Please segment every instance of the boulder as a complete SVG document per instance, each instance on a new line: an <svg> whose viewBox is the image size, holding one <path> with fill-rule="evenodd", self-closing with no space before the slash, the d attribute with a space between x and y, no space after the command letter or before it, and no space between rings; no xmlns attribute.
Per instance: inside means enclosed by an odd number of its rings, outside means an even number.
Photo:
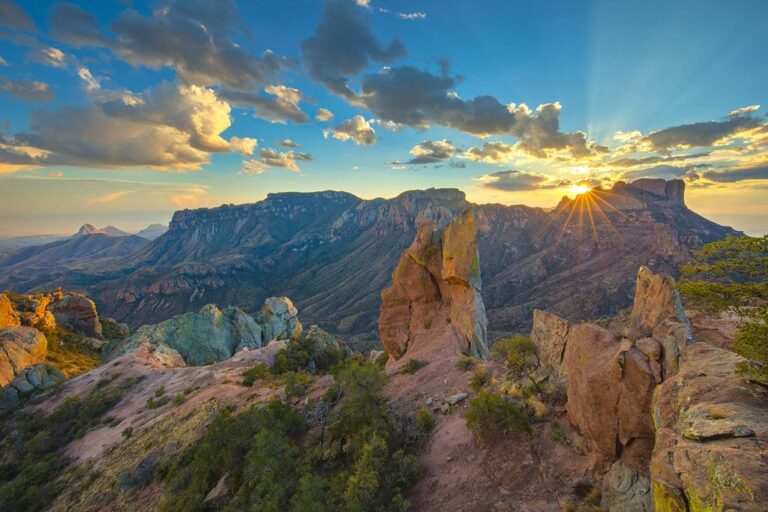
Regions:
<svg viewBox="0 0 768 512"><path fill-rule="evenodd" d="M302 326L298 319L298 313L297 309L288 297L271 297L266 299L263 306L260 314L257 318L263 329L264 344L268 343L273 340L282 339L291 339L299 337L302 332Z"/></svg>
<svg viewBox="0 0 768 512"><path fill-rule="evenodd" d="M486 358L488 353L486 312L480 292L481 282L477 241L476 217L473 211L467 209L441 230L434 222L426 222L421 225L412 244L402 255L392 275L392 285L383 291L379 320L380 335L386 351L396 360L408 352L430 351L441 346L470 353L477 357Z"/></svg>
<svg viewBox="0 0 768 512"><path fill-rule="evenodd" d="M601 505L603 509L611 511L644 512L654 512L654 508L651 491L650 480L645 474L629 467L621 462L617 461L611 467L604 477L603 482Z"/></svg>
<svg viewBox="0 0 768 512"><path fill-rule="evenodd" d="M59 300L55 301L52 308L54 316L57 322L83 334L90 337L102 338L102 326L94 302L83 295L75 293L68 293Z"/></svg>
<svg viewBox="0 0 768 512"><path fill-rule="evenodd" d="M6 386L27 367L34 364L43 362L46 356L47 346L47 340L41 332L31 327L7 327L0 330L0 386Z"/></svg>
<svg viewBox="0 0 768 512"><path fill-rule="evenodd" d="M748 383L737 372L737 367L747 361L734 353L705 343L694 343L683 348L679 372L657 388L653 398L653 413L657 430L650 470L653 496L657 512L696 510L723 510L760 511L768 510L768 452L766 448L768 440L768 390Z"/></svg>
<svg viewBox="0 0 768 512"><path fill-rule="evenodd" d="M533 324L530 338L536 346L540 360L543 364L553 369L562 376L564 376L564 369L562 364L567 338L571 328L571 324L566 320L554 314L541 310L536 309L533 313Z"/></svg>
<svg viewBox="0 0 768 512"><path fill-rule="evenodd" d="M0 328L20 326L21 324L19 315L15 311L11 302L5 294L0 293Z"/></svg>
<svg viewBox="0 0 768 512"><path fill-rule="evenodd" d="M143 346L168 357L167 360L176 364L201 365L230 358L237 352L245 348L252 349L264 346L262 327L250 316L238 308L230 307L221 310L213 304L202 307L199 312L178 315L158 324L140 327L135 334L126 340L118 340L105 347L105 359L113 359Z"/></svg>
<svg viewBox="0 0 768 512"><path fill-rule="evenodd" d="M28 366L6 386L0 389L0 414L16 407L22 400L26 396L34 392L48 388L64 380L65 378L64 374L55 368L46 364L36 364Z"/></svg>

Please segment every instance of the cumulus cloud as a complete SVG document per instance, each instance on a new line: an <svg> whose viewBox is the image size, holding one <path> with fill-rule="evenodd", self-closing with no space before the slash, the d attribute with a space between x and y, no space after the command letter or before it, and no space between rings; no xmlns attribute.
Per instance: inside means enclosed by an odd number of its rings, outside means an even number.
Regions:
<svg viewBox="0 0 768 512"><path fill-rule="evenodd" d="M725 120L700 122L669 127L649 134L641 140L649 149L663 154L667 154L674 149L696 147L712 147L721 140L737 136L758 128L765 125L761 120L748 114L754 111L751 106L733 111Z"/></svg>
<svg viewBox="0 0 768 512"><path fill-rule="evenodd" d="M0 77L0 90L7 92L14 96L25 100L36 101L49 101L53 96L53 92L51 88L47 83L31 80L10 80Z"/></svg>
<svg viewBox="0 0 768 512"><path fill-rule="evenodd" d="M283 147L292 148L298 148L300 145L294 142L293 140L287 138L278 142L279 145Z"/></svg>
<svg viewBox="0 0 768 512"><path fill-rule="evenodd" d="M447 139L435 141L426 140L411 148L410 152L414 157L405 163L409 164L430 164L439 162L451 158L458 149Z"/></svg>
<svg viewBox="0 0 768 512"><path fill-rule="evenodd" d="M80 165L92 167L152 167L169 170L196 169L209 161L210 154L236 151L246 155L252 154L256 144L255 139L234 137L227 141L220 135L231 126L230 105L216 97L214 91L201 87L165 83L137 95L126 93L120 97L98 101L87 107L64 107L52 112L33 112L29 131L16 134L4 147L0 144L0 162L33 165ZM33 148L32 153L22 148Z"/></svg>
<svg viewBox="0 0 768 512"><path fill-rule="evenodd" d="M498 190L507 192L511 192L535 190L544 187L548 180L546 176L530 172L517 170L506 170L484 175L477 178L483 188Z"/></svg>
<svg viewBox="0 0 768 512"><path fill-rule="evenodd" d="M19 30L32 31L36 30L34 23L30 17L12 0L0 0L0 25Z"/></svg>
<svg viewBox="0 0 768 512"><path fill-rule="evenodd" d="M124 10L110 26L115 38L109 38L103 34L95 17L74 4L55 4L50 20L53 36L75 46L87 46L106 47L129 63L154 68L173 67L182 81L189 84L205 85L222 84L238 90L251 90L255 84L269 83L277 72L291 63L268 50L260 56L254 56L233 40L234 35L246 32L233 0L208 1L204 0L173 0L153 10L151 16L144 16L132 9Z"/></svg>
<svg viewBox="0 0 768 512"><path fill-rule="evenodd" d="M283 124L290 120L296 123L306 123L309 119L306 113L302 111L299 103L304 99L303 93L297 89L281 85L265 87L264 92L274 97L269 97L249 92L229 90L223 90L218 93L219 97L228 101L233 104L252 108L255 116L273 122Z"/></svg>
<svg viewBox="0 0 768 512"><path fill-rule="evenodd" d="M243 162L243 168L241 172L247 174L261 174L270 168L284 168L296 172L301 172L296 162L301 161L308 161L312 160L311 154L291 151L280 152L272 148L266 148L259 151L259 159L247 160Z"/></svg>
<svg viewBox="0 0 768 512"><path fill-rule="evenodd" d="M29 61L57 68L64 68L67 64L67 55L61 50L54 47L42 47L33 49L27 54L27 58Z"/></svg>
<svg viewBox="0 0 768 512"><path fill-rule="evenodd" d="M315 119L320 122L326 122L330 121L334 119L334 114L330 110L323 108L318 108L315 114Z"/></svg>
<svg viewBox="0 0 768 512"><path fill-rule="evenodd" d="M349 87L348 78L367 68L371 62L390 63L405 54L405 47L398 39L386 44L380 43L373 33L366 15L366 10L351 0L328 0L325 5L322 18L313 36L301 43L302 54L309 75L335 93L348 98L354 98L355 92Z"/></svg>
<svg viewBox="0 0 768 512"><path fill-rule="evenodd" d="M497 164L509 162L515 154L515 146L498 141L485 143L482 147L471 147L461 155L464 158L478 162Z"/></svg>
<svg viewBox="0 0 768 512"><path fill-rule="evenodd" d="M323 133L326 138L329 136L342 141L351 140L360 145L372 145L377 141L377 137L375 131L366 119L360 115L355 116L341 123L334 128L326 130Z"/></svg>

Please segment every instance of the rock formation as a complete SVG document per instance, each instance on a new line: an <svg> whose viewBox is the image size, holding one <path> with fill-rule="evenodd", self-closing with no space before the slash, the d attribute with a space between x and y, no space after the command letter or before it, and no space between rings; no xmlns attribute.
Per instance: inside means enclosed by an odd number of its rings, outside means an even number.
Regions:
<svg viewBox="0 0 768 512"><path fill-rule="evenodd" d="M746 361L735 353L704 343L694 343L683 348L679 372L656 389L653 399L653 414L656 426L656 442L650 467L653 495L657 512L715 510L768 511L768 414L768 392L763 388L748 385L737 372L737 366Z"/></svg>
<svg viewBox="0 0 768 512"><path fill-rule="evenodd" d="M20 404L23 398L32 393L38 391L48 388L64 380L65 378L64 374L58 370L46 364L34 364L25 368L7 385L0 390L0 414L14 408Z"/></svg>
<svg viewBox="0 0 768 512"><path fill-rule="evenodd" d="M433 222L424 223L420 228L413 243L403 254L392 276L392 286L382 291L382 305L379 318L379 328L384 347L393 358L398 359L407 352L414 353L427 349L435 343L461 350L482 358L487 357L487 321L480 291L481 285L479 259L476 237L477 221L473 211L467 209L442 230Z"/></svg>
<svg viewBox="0 0 768 512"><path fill-rule="evenodd" d="M43 362L46 356L47 340L41 332L31 327L7 327L0 330L0 386L6 386L27 367L34 364Z"/></svg>
<svg viewBox="0 0 768 512"><path fill-rule="evenodd" d="M21 324L19 316L14 309L11 302L5 294L0 293L0 328L20 326Z"/></svg>
<svg viewBox="0 0 768 512"><path fill-rule="evenodd" d="M297 311L288 297L268 298L261 312L254 318L238 308L230 306L221 310L214 304L203 306L199 312L175 316L170 319L155 325L142 326L134 335L125 340L116 340L105 347L105 358L110 360L130 352L146 347L163 358L168 366L201 365L228 359L241 350L261 348L276 339L290 339L301 335L302 329L297 317Z"/></svg>
<svg viewBox="0 0 768 512"><path fill-rule="evenodd" d="M98 338L102 338L102 326L94 302L80 294L74 293L70 293L65 295L55 302L52 309L55 318L57 322L66 326L87 336Z"/></svg>

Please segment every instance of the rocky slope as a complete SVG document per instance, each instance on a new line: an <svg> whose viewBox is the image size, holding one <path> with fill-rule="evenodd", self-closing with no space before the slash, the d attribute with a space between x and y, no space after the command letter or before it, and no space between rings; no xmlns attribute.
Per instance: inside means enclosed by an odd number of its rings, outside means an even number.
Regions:
<svg viewBox="0 0 768 512"><path fill-rule="evenodd" d="M334 192L270 194L264 201L253 204L176 212L167 233L118 262L110 260L98 266L53 272L38 269L21 272L0 284L21 290L53 284L88 288L104 313L135 326L157 322L176 314L194 311L209 303L255 309L268 296L284 294L291 296L308 320L336 333L375 332L382 290L388 286L393 269L402 251L410 245L422 221L433 221L440 228L468 207L476 212L481 270L485 280L482 293L489 320L496 331L526 331L534 308L545 308L575 321L613 313L630 304L636 269L645 264L655 271L673 272L695 246L735 232L706 220L688 209L684 202L684 184L680 181L640 180L631 184L618 183L612 190L596 190L572 200L564 199L554 211L518 206L468 204L462 191L447 189L406 192L392 199L362 200L350 194Z"/></svg>

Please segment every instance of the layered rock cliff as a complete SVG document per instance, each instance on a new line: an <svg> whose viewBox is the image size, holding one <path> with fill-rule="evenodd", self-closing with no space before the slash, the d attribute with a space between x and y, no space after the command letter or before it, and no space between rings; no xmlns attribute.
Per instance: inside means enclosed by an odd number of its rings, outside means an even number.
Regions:
<svg viewBox="0 0 768 512"><path fill-rule="evenodd" d="M380 335L385 348L392 358L399 359L407 352L412 355L447 345L485 359L487 355L487 321L480 291L481 285L479 258L476 237L476 218L473 211L467 209L441 230L433 221L422 224L412 244L403 254L393 273L391 286L382 292L382 305L379 318Z"/></svg>

